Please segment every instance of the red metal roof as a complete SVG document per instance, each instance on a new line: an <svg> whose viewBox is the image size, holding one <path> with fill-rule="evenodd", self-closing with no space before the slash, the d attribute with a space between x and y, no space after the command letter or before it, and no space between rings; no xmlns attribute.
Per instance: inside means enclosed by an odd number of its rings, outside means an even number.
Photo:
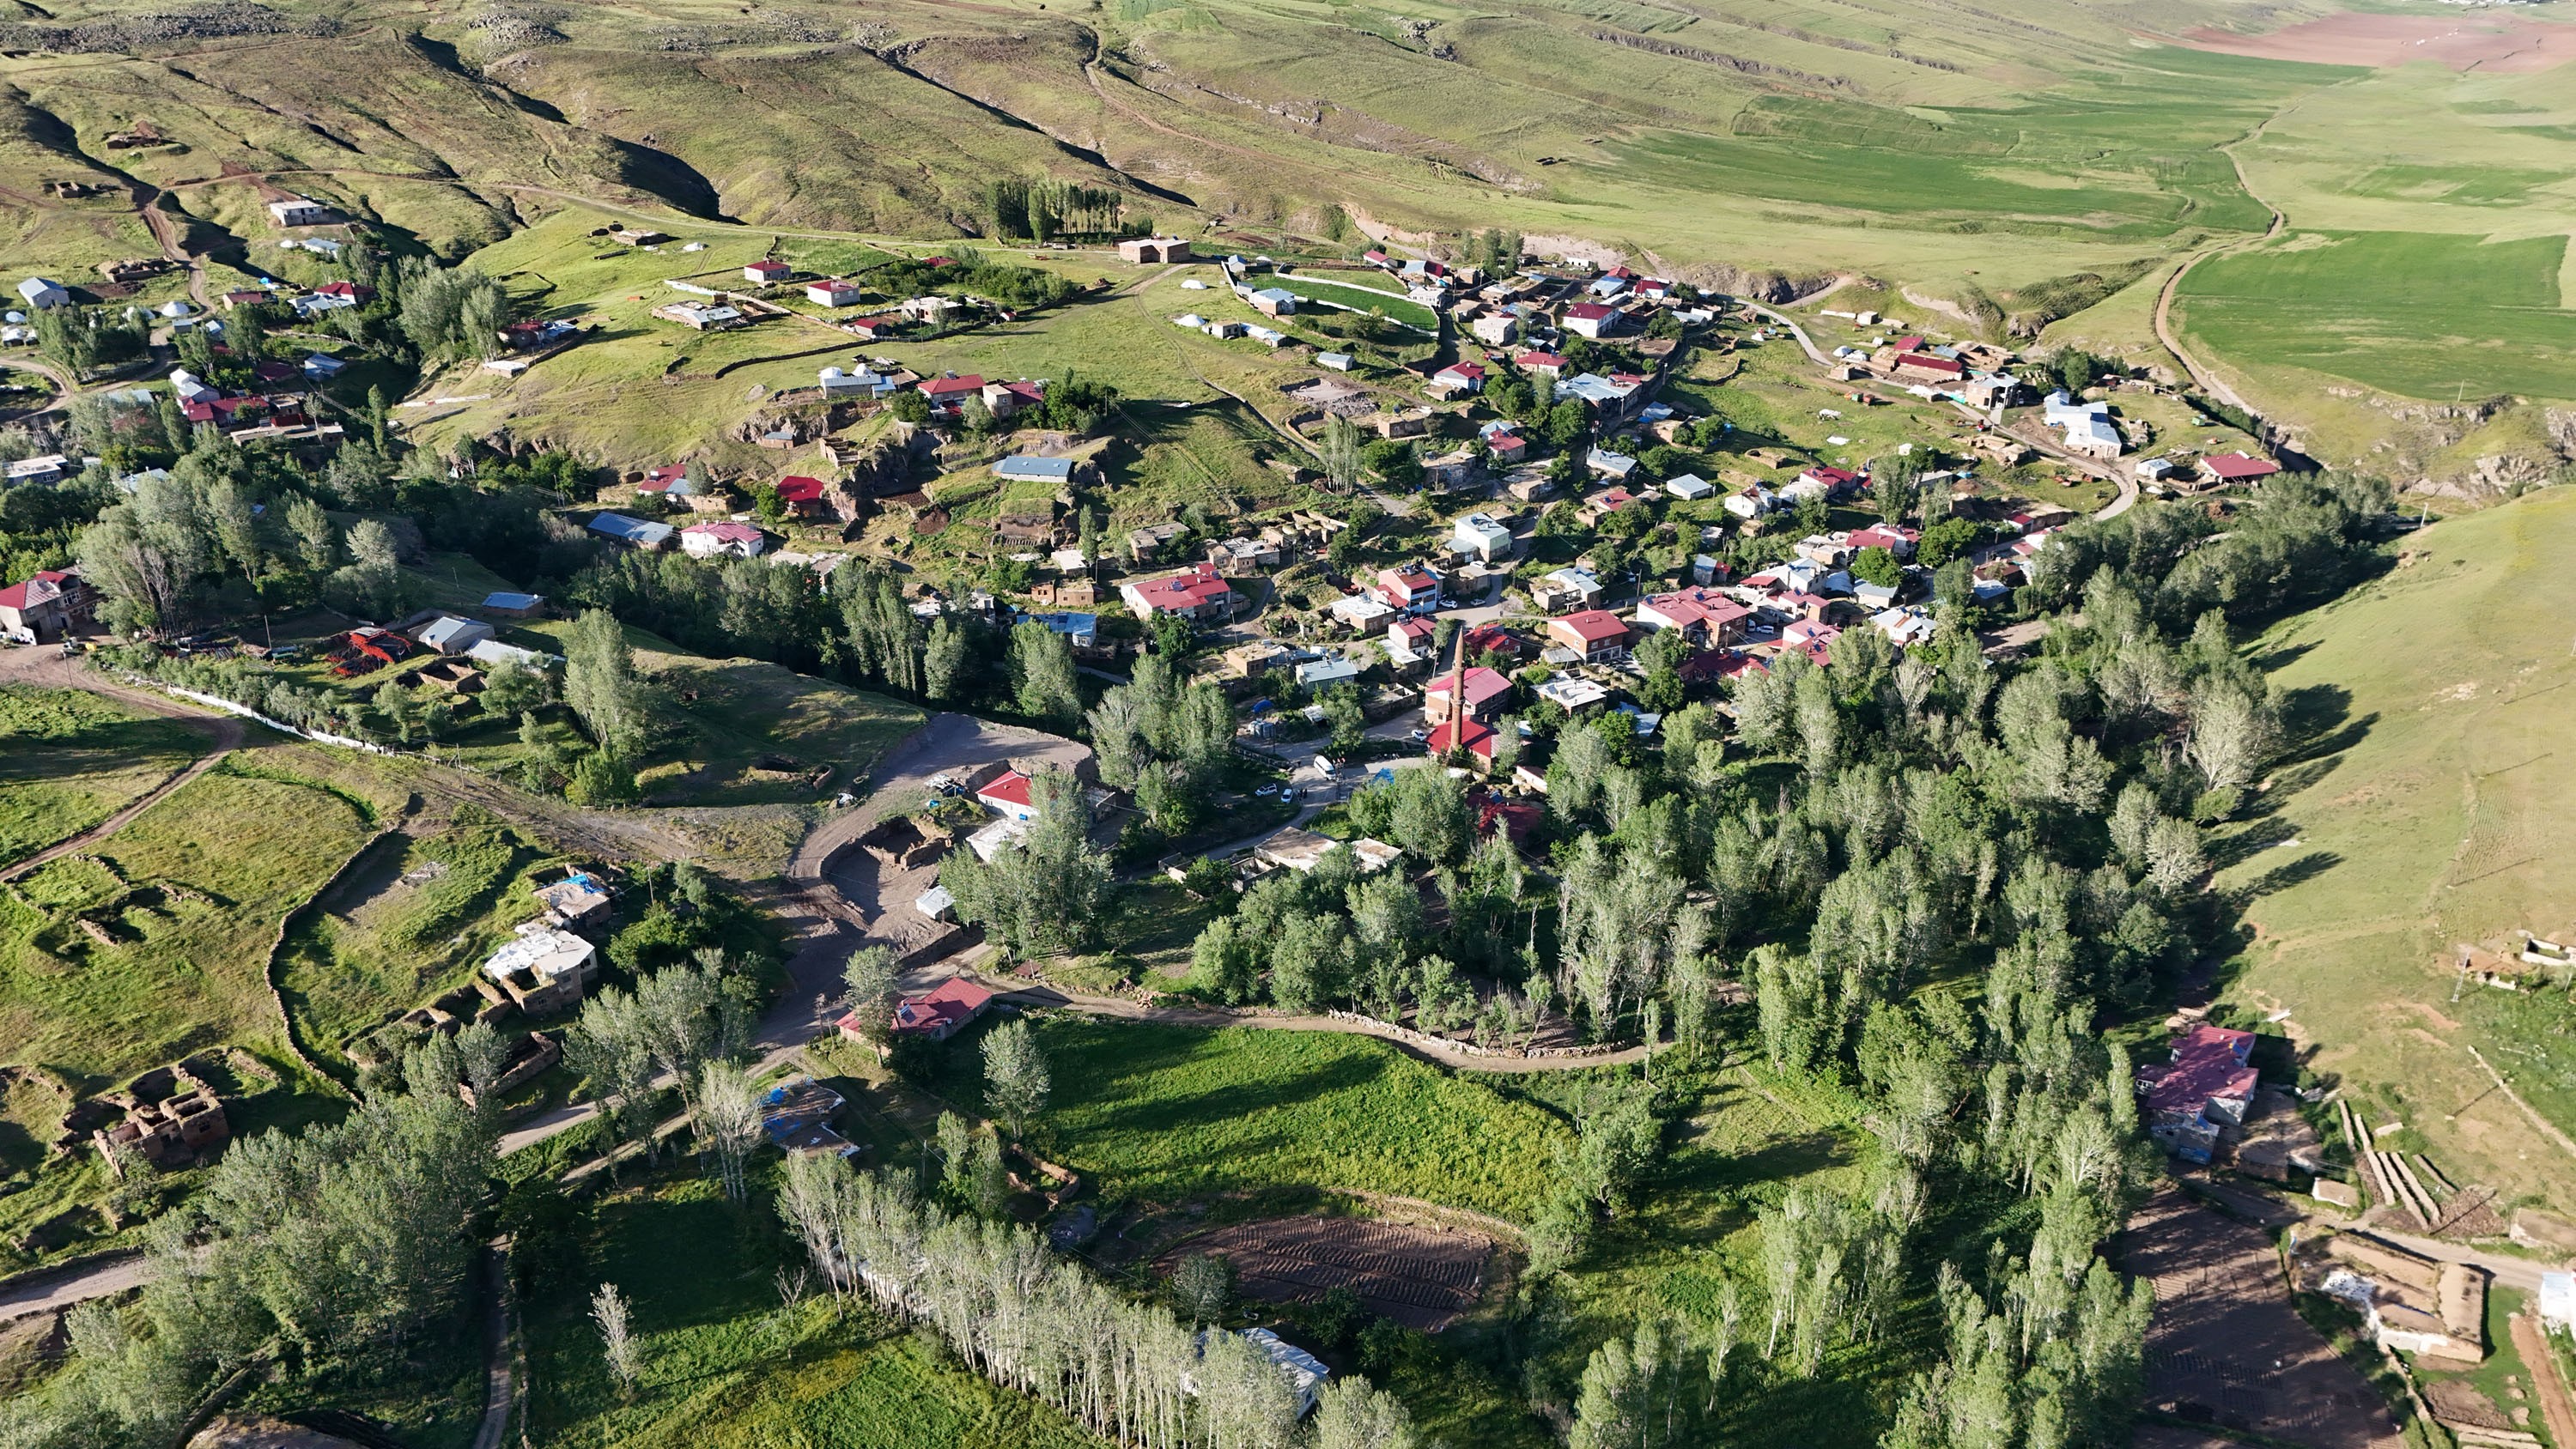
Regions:
<svg viewBox="0 0 2576 1449"><path fill-rule="evenodd" d="M977 791L977 798L984 801L1033 809L1032 782L1027 775L1016 770L1010 770Z"/></svg>
<svg viewBox="0 0 2576 1449"><path fill-rule="evenodd" d="M902 1000L894 1011L894 1029L900 1033L930 1033L972 1019L994 999L991 991L961 977L950 977L927 994Z"/></svg>
<svg viewBox="0 0 2576 1449"><path fill-rule="evenodd" d="M961 377L929 379L920 384L920 389L924 394L935 397L981 391L986 382L979 374Z"/></svg>
<svg viewBox="0 0 2576 1449"><path fill-rule="evenodd" d="M2201 466L2219 478L2229 481L2244 481L2269 476L2281 471L2279 464L2268 460L2254 458L2240 451L2231 453L2206 456L2201 460Z"/></svg>
<svg viewBox="0 0 2576 1449"><path fill-rule="evenodd" d="M1624 635L1628 632L1627 623L1610 612L1596 609L1578 612L1550 621L1550 627L1563 626L1588 644Z"/></svg>
<svg viewBox="0 0 2576 1449"><path fill-rule="evenodd" d="M1442 724L1431 731L1426 743L1426 750L1433 755L1443 755L1461 746L1459 735L1463 730L1463 747L1467 752L1491 760L1494 754L1496 739L1495 730L1471 719Z"/></svg>
<svg viewBox="0 0 2576 1449"><path fill-rule="evenodd" d="M1463 671L1467 707L1472 710L1510 691L1512 683L1503 674L1488 667L1476 666ZM1450 687L1450 676L1443 674L1430 682L1426 690L1426 695L1446 695Z"/></svg>
<svg viewBox="0 0 2576 1449"><path fill-rule="evenodd" d="M30 585L37 584L61 585L71 580L72 575L58 571L47 570L38 572L27 579L0 589L0 607L23 610L29 606ZM39 589L39 603L45 597L50 597L53 591Z"/></svg>
<svg viewBox="0 0 2576 1449"><path fill-rule="evenodd" d="M1213 565L1201 564L1188 571L1134 586L1137 594L1149 610L1175 612L1193 610L1230 595L1230 587L1216 572Z"/></svg>
<svg viewBox="0 0 2576 1449"><path fill-rule="evenodd" d="M790 475L779 480L776 489L781 500L790 503L800 503L817 501L822 497L825 487L822 480L800 475Z"/></svg>
<svg viewBox="0 0 2576 1449"><path fill-rule="evenodd" d="M1966 371L1965 365L1955 360L1921 352L1907 351L1896 357L1896 366L1937 372L1951 376L1963 376Z"/></svg>
<svg viewBox="0 0 2576 1449"><path fill-rule="evenodd" d="M1616 309L1603 304L1593 303L1577 303L1568 307L1564 313L1568 320L1602 320L1612 315Z"/></svg>

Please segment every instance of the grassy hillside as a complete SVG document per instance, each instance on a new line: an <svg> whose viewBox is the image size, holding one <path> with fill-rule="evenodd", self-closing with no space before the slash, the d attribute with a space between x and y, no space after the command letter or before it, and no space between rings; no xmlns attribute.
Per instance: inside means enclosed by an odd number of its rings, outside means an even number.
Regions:
<svg viewBox="0 0 2576 1449"><path fill-rule="evenodd" d="M186 727L87 693L13 685L0 689L0 817L0 863L17 860L95 825L158 785L203 752L203 737Z"/></svg>
<svg viewBox="0 0 2576 1449"><path fill-rule="evenodd" d="M2284 1010L2315 1071L2333 1074L2423 1135L2448 1176L2525 1198L2576 1207L2576 1162L2534 1130L2467 1053L2474 1045L2563 1130L2576 1129L2576 1055L2567 1045L2576 1018L2564 988L2510 994L2457 980L2455 946L2503 944L2516 930L2563 938L2576 926L2576 880L2563 867L2576 849L2576 780L2563 765L2576 721L2562 702L2576 675L2570 632L2576 595L2564 562L2576 545L2576 491L2556 488L2483 513L2438 523L2406 541L2417 560L2331 606L2281 625L2258 646L2313 744L2275 774L2265 816L2239 833L2220 883L2247 895L2254 934L2230 998L2261 1011Z"/></svg>

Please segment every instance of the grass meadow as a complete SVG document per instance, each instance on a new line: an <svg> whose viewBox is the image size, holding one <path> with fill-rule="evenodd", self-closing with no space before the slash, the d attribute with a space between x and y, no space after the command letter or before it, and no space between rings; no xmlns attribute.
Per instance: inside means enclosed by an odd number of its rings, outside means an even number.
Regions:
<svg viewBox="0 0 2576 1449"><path fill-rule="evenodd" d="M2182 328L2238 369L2257 373L2282 363L2410 397L2440 400L2514 393L2547 398L2576 398L2576 314L2563 305L2560 277L2567 253L2564 235L2497 241L2457 234L2300 232L2282 242L2204 261L2187 276L2177 300Z"/></svg>
<svg viewBox="0 0 2576 1449"><path fill-rule="evenodd" d="M1433 310L1400 294L1387 291L1384 279L1371 274L1367 281L1342 281L1335 277L1317 273L1294 272L1286 275L1264 274L1253 277L1250 283L1258 288L1275 287L1289 291L1302 299L1311 299L1356 312L1378 311L1390 320L1436 334L1440 322Z"/></svg>
<svg viewBox="0 0 2576 1449"><path fill-rule="evenodd" d="M2576 881L2554 866L2576 850L2576 778L2560 766L2576 721L2562 702L2576 677L2569 624L2576 602L2563 561L2576 546L2576 494L2560 488L2436 524L2404 540L2417 561L2264 635L2254 652L2288 702L2298 742L2251 819L2219 844L2220 886L2241 896L2252 932L2225 999L2249 1011L2292 1013L2284 1025L2307 1067L2423 1135L2447 1177L2500 1189L2501 1200L2576 1208L2576 1165L2530 1126L2467 1052L2474 1045L2563 1131L2576 1130L2576 1053L2566 1046L2575 1020L2564 991L2459 990L2453 951L2461 943L2501 946L2521 930L2563 940L2576 923Z"/></svg>
<svg viewBox="0 0 2576 1449"><path fill-rule="evenodd" d="M1053 1106L1031 1134L1041 1150L1097 1180L1101 1196L1168 1203L1199 1195L1291 1186L1381 1192L1526 1221L1551 1182L1555 1149L1572 1135L1553 1114L1497 1091L1479 1079L1429 1066L1374 1038L1236 1027L1222 1031L1058 1016L1037 1023L1054 1076ZM982 1097L980 1057L969 1040L947 1050L936 1086L941 1095L972 1112Z"/></svg>
<svg viewBox="0 0 2576 1449"><path fill-rule="evenodd" d="M0 685L0 865L12 862L92 827L160 784L204 752L204 737L177 722L138 711L86 691Z"/></svg>
<svg viewBox="0 0 2576 1449"><path fill-rule="evenodd" d="M591 1251L571 1284L531 1300L524 1311L533 1388L527 1425L532 1440L573 1449L653 1449L657 1446L724 1449L1095 1449L1102 1442L1054 1413L941 1360L943 1351L863 1310L836 1319L827 1300L783 1305L774 1276L804 1261L773 1208L770 1182L757 1182L748 1203L728 1203L712 1182L684 1180L610 1195L593 1210ZM598 1335L588 1316L589 1294L602 1282L614 1282L631 1300L646 1363L637 1389L622 1395L601 1364Z"/></svg>
<svg viewBox="0 0 2576 1449"><path fill-rule="evenodd" d="M413 820L405 831L384 836L291 928L278 955L278 989L306 1042L319 1052L344 1053L354 1038L445 990L468 983L475 965L507 936L511 927L538 914L529 878L553 858L478 810L473 818L442 821Z"/></svg>

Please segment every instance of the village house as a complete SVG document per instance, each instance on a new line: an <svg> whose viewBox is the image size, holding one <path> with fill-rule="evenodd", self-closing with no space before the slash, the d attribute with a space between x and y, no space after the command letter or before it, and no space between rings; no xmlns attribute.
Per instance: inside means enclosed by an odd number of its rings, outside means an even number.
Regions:
<svg viewBox="0 0 2576 1449"><path fill-rule="evenodd" d="M1509 345L1518 339L1520 332L1519 319L1507 312L1497 312L1477 317L1470 325L1471 334L1479 341L1489 346L1498 347Z"/></svg>
<svg viewBox="0 0 2576 1449"><path fill-rule="evenodd" d="M1436 760L1446 759L1455 754L1463 754L1478 770L1489 773L1494 767L1500 737L1493 727L1472 719L1443 722L1431 728L1425 742L1426 753Z"/></svg>
<svg viewBox="0 0 2576 1449"><path fill-rule="evenodd" d="M1483 424L1479 431L1480 441L1496 462L1508 466L1524 461L1528 453L1529 443L1517 430L1517 425L1508 420L1494 420Z"/></svg>
<svg viewBox="0 0 2576 1449"><path fill-rule="evenodd" d="M1482 472L1479 454L1471 448L1462 448L1422 460L1423 480L1426 487L1435 491L1454 491L1470 487L1480 479Z"/></svg>
<svg viewBox="0 0 2576 1449"><path fill-rule="evenodd" d="M2269 460L2255 458L2241 451L2222 454L2205 456L2199 460L2198 469L2203 478L2213 485L2249 483L2281 472L2280 464Z"/></svg>
<svg viewBox="0 0 2576 1449"><path fill-rule="evenodd" d="M1620 314L1616 308L1600 303L1589 302L1570 305L1563 311L1563 325L1565 330L1581 337L1597 340L1615 328Z"/></svg>
<svg viewBox="0 0 2576 1449"><path fill-rule="evenodd" d="M31 276L21 281L16 289L28 309L41 311L69 305L72 300L70 292L62 284L41 276Z"/></svg>
<svg viewBox="0 0 2576 1449"><path fill-rule="evenodd" d="M1294 293L1278 288L1269 288L1249 292L1244 298L1255 310L1270 318L1292 315L1297 311L1297 299Z"/></svg>
<svg viewBox="0 0 2576 1449"><path fill-rule="evenodd" d="M1389 624L1386 633L1386 654L1390 663L1400 668L1430 661L1437 627L1430 618L1404 616Z"/></svg>
<svg viewBox="0 0 2576 1449"><path fill-rule="evenodd" d="M512 591L497 591L487 595L478 608L487 615L507 619L523 619L537 616L543 609L545 601L544 596L531 593Z"/></svg>
<svg viewBox="0 0 2576 1449"><path fill-rule="evenodd" d="M0 636L35 644L53 643L68 634L86 633L94 627L98 593L74 570L43 570L0 590Z"/></svg>
<svg viewBox="0 0 2576 1449"><path fill-rule="evenodd" d="M668 546L676 531L668 524L638 519L615 513L601 513L590 520L587 526L589 531L627 547L644 550L657 550Z"/></svg>
<svg viewBox="0 0 2576 1449"><path fill-rule="evenodd" d="M1380 571L1376 580L1376 592L1391 608L1407 615L1421 615L1436 611L1440 601L1441 581L1439 575L1427 566L1418 564L1400 568L1388 568Z"/></svg>
<svg viewBox="0 0 2576 1449"><path fill-rule="evenodd" d="M985 386L985 379L979 375L959 376L953 373L937 378L923 380L918 389L928 402L933 419L955 421L962 417L965 401L971 397L981 399Z"/></svg>
<svg viewBox="0 0 2576 1449"><path fill-rule="evenodd" d="M1955 382L1963 380L1967 373L1966 365L1955 359L1926 352L1911 351L1899 353L1892 361L1890 372L1895 378L1921 380L1933 382Z"/></svg>
<svg viewBox="0 0 2576 1449"><path fill-rule="evenodd" d="M1603 587L1595 576L1582 568L1568 567L1552 571L1530 585L1533 606L1545 614L1589 609L1603 591Z"/></svg>
<svg viewBox="0 0 2576 1449"><path fill-rule="evenodd" d="M1156 614L1171 614L1196 623L1222 623L1233 617L1235 594L1213 566L1203 563L1182 572L1157 579L1121 584L1121 597L1135 617L1150 622Z"/></svg>
<svg viewBox="0 0 2576 1449"><path fill-rule="evenodd" d="M768 285L786 281L792 274L793 269L786 263L773 259L764 259L742 267L742 273L746 281L759 285Z"/></svg>
<svg viewBox="0 0 2576 1449"><path fill-rule="evenodd" d="M1712 495L1715 491L1714 485L1692 474L1684 474L1665 481L1664 487L1667 493L1682 501L1699 501Z"/></svg>
<svg viewBox="0 0 2576 1449"><path fill-rule="evenodd" d="M1354 633L1374 633L1382 623L1397 616L1397 611L1373 590L1363 590L1345 596L1328 606L1326 611Z"/></svg>
<svg viewBox="0 0 2576 1449"><path fill-rule="evenodd" d="M1592 475L1622 484L1635 475L1639 465L1636 458L1594 446L1586 456L1586 467ZM1595 500L1616 492L1620 497L1620 502L1633 501L1633 496L1616 489L1594 496ZM1591 500L1587 500L1587 508L1594 508L1598 516L1617 509L1615 505L1608 509L1597 509Z"/></svg>
<svg viewBox="0 0 2576 1449"><path fill-rule="evenodd" d="M1514 536L1510 529L1485 512L1474 512L1462 516L1453 522L1451 546L1454 552L1472 556L1482 562L1490 563L1511 557L1515 548Z"/></svg>
<svg viewBox="0 0 2576 1449"><path fill-rule="evenodd" d="M469 653L473 647L494 637L494 631L489 625L451 615L443 615L411 632L411 638L421 646L448 655L463 655Z"/></svg>
<svg viewBox="0 0 2576 1449"><path fill-rule="evenodd" d="M1478 723L1491 724L1509 703L1513 685L1508 677L1489 667L1475 666L1463 670L1457 682L1463 685L1465 717ZM1453 706L1451 677L1446 673L1433 677L1425 687L1424 716L1427 724L1446 723L1457 711Z"/></svg>
<svg viewBox="0 0 2576 1449"><path fill-rule="evenodd" d="M1556 380L1568 365L1564 356L1551 352L1531 350L1518 353L1511 360L1515 369L1552 382Z"/></svg>
<svg viewBox="0 0 2576 1449"><path fill-rule="evenodd" d="M1449 365L1434 373L1429 381L1434 388L1443 388L1470 394L1482 391L1486 378L1486 370L1482 365L1469 362L1460 362Z"/></svg>
<svg viewBox="0 0 2576 1449"><path fill-rule="evenodd" d="M2043 420L2045 427L2063 429L2067 447L2072 451L2094 458L2116 458L2125 446L2105 401L2076 401L2064 390L2050 393L2044 403Z"/></svg>
<svg viewBox="0 0 2576 1449"><path fill-rule="evenodd" d="M805 297L815 305L835 309L856 305L864 298L866 289L854 280L831 278L807 283L804 288Z"/></svg>
<svg viewBox="0 0 2576 1449"><path fill-rule="evenodd" d="M822 479L806 475L785 475L773 487L780 503L792 517L817 517L831 515L832 509L828 495L831 490Z"/></svg>
<svg viewBox="0 0 2576 1449"><path fill-rule="evenodd" d="M1130 532L1127 542L1130 561L1139 564L1155 561L1161 551L1189 532L1186 525L1176 522L1167 522L1140 527Z"/></svg>
<svg viewBox="0 0 2576 1449"><path fill-rule="evenodd" d="M1391 412L1380 411L1367 418L1382 439L1391 440L1425 436L1429 428L1431 413L1428 407Z"/></svg>
<svg viewBox="0 0 2576 1449"><path fill-rule="evenodd" d="M1545 628L1550 639L1588 663L1615 660L1626 653L1630 637L1628 625L1614 614L1598 609L1586 609L1569 615L1549 619Z"/></svg>
<svg viewBox="0 0 2576 1449"><path fill-rule="evenodd" d="M679 538L682 551L692 558L706 559L724 556L751 558L764 551L768 542L767 536L756 526L728 520L693 524L680 530Z"/></svg>
<svg viewBox="0 0 2576 1449"><path fill-rule="evenodd" d="M975 800L996 815L1025 823L1036 818L1031 777L1016 768L1005 768L975 789Z"/></svg>
<svg viewBox="0 0 2576 1449"><path fill-rule="evenodd" d="M1014 455L997 461L992 468L993 475L1004 480L1046 483L1070 486L1084 469L1081 461L1072 458L1029 455Z"/></svg>
<svg viewBox="0 0 2576 1449"><path fill-rule="evenodd" d="M1585 497L1574 513L1578 522L1588 528L1598 527L1602 520L1638 502L1638 496L1621 487L1610 487L1595 492ZM1597 459L1604 456L1596 449L1593 457ZM1619 459L1629 464L1633 470L1634 460Z"/></svg>
<svg viewBox="0 0 2576 1449"><path fill-rule="evenodd" d="M748 324L749 319L738 308L725 304L682 301L655 307L651 313L653 317L687 326L696 330L723 330Z"/></svg>
<svg viewBox="0 0 2576 1449"><path fill-rule="evenodd" d="M1137 264L1163 264L1188 261L1192 257L1191 243L1183 238L1167 236L1123 240L1117 244L1118 253L1126 261Z"/></svg>
<svg viewBox="0 0 2576 1449"><path fill-rule="evenodd" d="M1727 646L1741 642L1753 610L1730 597L1702 586L1686 590L1650 596L1638 603L1632 619L1638 629L1649 634L1674 629L1696 650Z"/></svg>
<svg viewBox="0 0 2576 1449"><path fill-rule="evenodd" d="M2207 1164L2223 1127L2241 1123L2258 1085L2258 1073L2248 1064L2254 1039L2252 1033L2201 1023L2176 1040L2170 1065L2141 1074L2144 1112L2151 1136L2172 1154L2194 1163Z"/></svg>

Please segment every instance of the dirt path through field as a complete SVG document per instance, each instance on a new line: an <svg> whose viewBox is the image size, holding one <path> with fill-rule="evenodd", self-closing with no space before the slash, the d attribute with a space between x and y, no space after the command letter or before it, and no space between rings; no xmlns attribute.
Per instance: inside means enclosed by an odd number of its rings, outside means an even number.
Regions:
<svg viewBox="0 0 2576 1449"><path fill-rule="evenodd" d="M1436 1046L1375 1021L1324 1016L1238 1012L1212 1007L1165 1007L1125 999L1080 995L1052 986L1016 986L1008 980L988 983L1003 1001L1016 1005L1070 1010L1100 1017L1212 1029L1243 1027L1272 1030L1356 1034L1383 1040L1425 1061L1463 1071L1502 1073L1527 1073L1625 1065L1644 1060L1648 1051L1641 1045L1605 1053L1580 1056L1519 1057L1476 1054L1454 1046Z"/></svg>
<svg viewBox="0 0 2576 1449"><path fill-rule="evenodd" d="M182 786L213 768L242 743L244 732L240 719L198 711L159 695L118 685L51 649L29 647L0 653L0 682L89 690L150 714L172 719L209 738L208 752L96 826L55 844L0 870L0 880L13 880L55 859L82 851L120 830L132 820Z"/></svg>

